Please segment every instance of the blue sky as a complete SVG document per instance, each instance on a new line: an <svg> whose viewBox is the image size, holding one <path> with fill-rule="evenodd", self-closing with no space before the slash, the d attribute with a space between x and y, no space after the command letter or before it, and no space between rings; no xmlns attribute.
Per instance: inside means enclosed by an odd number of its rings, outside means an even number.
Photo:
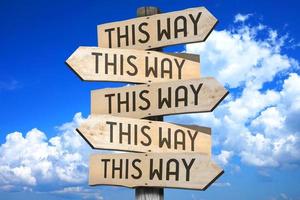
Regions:
<svg viewBox="0 0 300 200"><path fill-rule="evenodd" d="M30 199L133 199L134 190L118 187L95 187L91 188L87 186L87 159L91 151L89 146L72 130L89 115L90 99L90 90L109 87L119 87L125 85L120 83L83 82L63 63L78 46L97 46L96 25L103 23L133 18L138 7L148 5L160 7L163 12L174 11L192 7L205 6L220 22L205 43L173 46L164 50L175 52L183 51L201 54L201 70L205 76L213 76L228 88L231 93L213 113L184 115L166 117L167 121L194 123L213 128L213 148L214 160L225 169L225 174L205 192L201 191L166 189L165 199L300 199L300 166L300 126L298 120L300 116L300 72L299 68L300 54L300 32L298 12L300 5L296 0L278 1L238 0L226 1L220 0L192 1L115 1L1 1L0 2L1 45L0 56L0 199L23 199L25 194Z"/></svg>

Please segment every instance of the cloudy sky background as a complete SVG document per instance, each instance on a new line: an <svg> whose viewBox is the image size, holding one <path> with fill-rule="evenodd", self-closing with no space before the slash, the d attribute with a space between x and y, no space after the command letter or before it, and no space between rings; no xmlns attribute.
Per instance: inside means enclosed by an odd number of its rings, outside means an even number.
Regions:
<svg viewBox="0 0 300 200"><path fill-rule="evenodd" d="M0 120L0 199L23 199L24 195L34 199L133 199L134 190L118 187L87 187L88 161L89 155L92 151L86 143L74 130L89 115L89 93L90 89L123 86L119 83L83 83L63 64L66 59L79 45L96 46L96 25L101 23L120 20L134 17L136 8L150 3L131 1L130 9L124 10L124 6L129 7L123 3L115 7L114 2L102 4L94 1L88 2L80 1L59 3L54 1L47 9L47 3L33 1L29 3L0 1L0 20L4 28L0 34L3 47L0 51L1 62L0 67L0 109L2 114ZM300 173L299 169L300 159L300 79L299 54L300 42L299 31L293 27L298 23L293 18L297 13L296 8L298 4L292 1L286 1L290 9L285 14L290 16L281 19L273 19L280 4L275 2L271 8L264 4L239 1L189 2L175 1L174 5L168 7L164 1L154 2L165 12L204 5L219 19L219 24L209 37L206 42L177 46L165 49L169 51L184 52L200 54L201 62L201 71L203 76L213 76L230 90L230 95L217 107L213 113L189 114L165 117L165 121L200 125L212 127L213 147L213 159L225 169L225 174L205 192L173 189L166 190L166 199L254 199L300 199ZM113 7L117 10L111 14L106 10Z"/></svg>

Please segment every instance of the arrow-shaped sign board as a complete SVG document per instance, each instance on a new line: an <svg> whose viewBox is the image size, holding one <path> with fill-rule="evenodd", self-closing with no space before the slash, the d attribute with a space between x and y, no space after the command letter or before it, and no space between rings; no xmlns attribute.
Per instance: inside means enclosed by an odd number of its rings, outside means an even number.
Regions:
<svg viewBox="0 0 300 200"><path fill-rule="evenodd" d="M140 83L161 82L173 80L200 78L200 63L190 60L154 51L131 50L125 49L114 49L91 47L79 47L68 59L66 62L70 67L82 80L89 81L114 81L121 82Z"/></svg>
<svg viewBox="0 0 300 200"><path fill-rule="evenodd" d="M110 114L116 116L139 118L143 118L151 116L169 115L174 114L200 112L211 112L221 101L227 95L228 91L213 78L209 77L199 79L175 81L163 83L144 84L135 86L129 86L120 88L116 88L93 90L91 93L91 114Z"/></svg>
<svg viewBox="0 0 300 200"><path fill-rule="evenodd" d="M194 126L190 128L164 122L137 119L129 118L115 117L108 115L92 115L84 122L80 126L77 130L84 139L89 143L91 147L96 149L117 150L139 152L155 152L159 153L164 152L196 152L205 154L210 156L211 152L211 141L210 128Z"/></svg>
<svg viewBox="0 0 300 200"><path fill-rule="evenodd" d="M166 46L185 43L200 42L205 41L216 24L217 20L205 7L197 7L189 9L150 16L136 18L128 20L98 25L98 46L106 48L116 48L139 49L151 49Z"/></svg>
<svg viewBox="0 0 300 200"><path fill-rule="evenodd" d="M197 189L204 190L220 176L224 171L210 160L209 156L196 153L140 153L126 153L124 154L100 154L92 155L90 158L89 185L114 185L130 187L165 187L176 188Z"/></svg>

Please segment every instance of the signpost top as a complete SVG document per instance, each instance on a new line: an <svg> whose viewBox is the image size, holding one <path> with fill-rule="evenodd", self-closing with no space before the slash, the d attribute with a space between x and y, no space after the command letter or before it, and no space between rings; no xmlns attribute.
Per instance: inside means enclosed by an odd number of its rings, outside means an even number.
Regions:
<svg viewBox="0 0 300 200"><path fill-rule="evenodd" d="M98 25L98 46L108 48L120 48L143 49L150 49L178 44L198 42L205 41L216 24L217 20L205 7L197 7L179 11L172 12L161 14L156 14L152 16L148 16L131 19L123 21Z"/></svg>
<svg viewBox="0 0 300 200"><path fill-rule="evenodd" d="M91 94L91 116L76 129L92 148L99 149L129 151L142 153L110 154L99 154L90 156L89 185L116 185L130 187L137 187L137 200L146 199L163 199L163 187L205 190L210 185L222 174L223 170L211 161L211 132L210 128L186 125L179 125L163 122L153 121L161 118L165 115L201 112L212 112L229 92L212 77L200 78L200 64L199 56L195 55L164 53L158 52L165 46L205 41L217 23L217 19L204 7L200 7L160 14L157 7L144 7L138 9L138 18L98 25L97 29L98 37L98 47L79 47L66 62L69 66L83 81L111 81L137 83L147 83L139 85L120 88L94 90ZM154 51L143 51L151 48ZM138 120L133 118L148 118Z"/></svg>

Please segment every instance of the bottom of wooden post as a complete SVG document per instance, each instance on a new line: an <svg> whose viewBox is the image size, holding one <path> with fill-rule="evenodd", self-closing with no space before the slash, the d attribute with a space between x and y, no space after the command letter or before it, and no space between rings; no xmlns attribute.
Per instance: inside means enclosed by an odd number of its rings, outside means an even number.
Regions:
<svg viewBox="0 0 300 200"><path fill-rule="evenodd" d="M135 199L138 200L163 200L164 198L164 189L162 188L144 187L139 187L135 189Z"/></svg>

